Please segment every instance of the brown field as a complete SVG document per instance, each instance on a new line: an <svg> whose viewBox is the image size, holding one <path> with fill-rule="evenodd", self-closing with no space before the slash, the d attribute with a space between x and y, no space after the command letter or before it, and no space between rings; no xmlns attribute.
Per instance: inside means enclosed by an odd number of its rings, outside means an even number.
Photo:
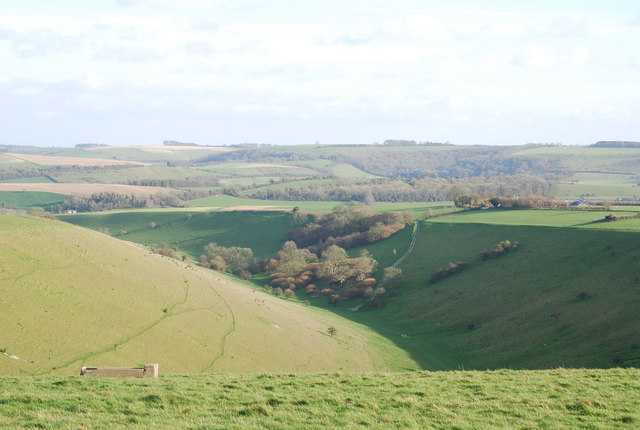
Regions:
<svg viewBox="0 0 640 430"><path fill-rule="evenodd" d="M141 196L145 196L161 194L174 194L180 191L171 188L144 186L137 186L117 184L85 184L63 183L0 183L0 192L5 191L29 191L55 193L67 195L86 196L90 196L91 194L108 192L113 193Z"/></svg>
<svg viewBox="0 0 640 430"><path fill-rule="evenodd" d="M89 166L103 166L126 165L146 166L151 164L142 162L130 161L126 161L103 159L84 158L76 157L69 157L49 156L30 154L24 154L6 153L5 155L12 157L17 160L29 162L40 165L66 165Z"/></svg>
<svg viewBox="0 0 640 430"><path fill-rule="evenodd" d="M260 168L298 168L298 166L285 165L275 164L249 163L251 164L245 164L234 166L233 168L239 169Z"/></svg>

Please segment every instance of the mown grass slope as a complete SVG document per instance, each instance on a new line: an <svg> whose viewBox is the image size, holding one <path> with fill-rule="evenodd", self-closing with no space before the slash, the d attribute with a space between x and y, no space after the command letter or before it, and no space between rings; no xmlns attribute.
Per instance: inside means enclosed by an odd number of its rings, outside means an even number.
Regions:
<svg viewBox="0 0 640 430"><path fill-rule="evenodd" d="M640 371L633 369L590 370L557 370L548 371L440 372L422 372L359 374L263 374L251 375L161 376L158 380L104 379L73 377L0 377L0 426L15 428L172 428L233 429L266 428L272 429L399 428L424 429L531 429L535 428L572 429L636 429L640 420Z"/></svg>
<svg viewBox="0 0 640 430"><path fill-rule="evenodd" d="M76 374L83 364L128 366L157 361L163 370L171 373L285 371L365 371L416 368L415 363L400 349L365 327L345 320L326 311L273 297L210 271L152 254L135 245L119 241L106 235L60 222L28 217L0 215L0 328L0 374ZM331 326L337 328L337 335L331 338L325 331Z"/></svg>
<svg viewBox="0 0 640 430"><path fill-rule="evenodd" d="M349 312L347 303L339 312L346 316L369 325L409 352L426 368L437 369L513 367L520 368L640 366L640 227L636 219L606 223L597 221L604 212L510 211L484 211L435 218L424 223L414 251L401 265L405 281L396 288L397 296L390 298L383 309ZM392 249L401 250L409 240L409 232L402 232L387 241L371 246L370 251L386 266L393 260ZM429 282L432 272L457 260L469 263L468 268L435 284ZM519 241L519 249L495 259L481 260L480 253L484 250L492 250L502 240ZM506 225L510 218L516 224L528 221L529 225Z"/></svg>

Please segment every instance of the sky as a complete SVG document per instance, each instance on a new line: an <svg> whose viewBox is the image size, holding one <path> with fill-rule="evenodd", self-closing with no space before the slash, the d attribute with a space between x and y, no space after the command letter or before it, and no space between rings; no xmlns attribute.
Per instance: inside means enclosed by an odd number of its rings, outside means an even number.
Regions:
<svg viewBox="0 0 640 430"><path fill-rule="evenodd" d="M367 144L392 139L491 145L538 143L588 144L601 140L640 140L640 3L636 0L589 1L415 0L0 0L0 144L68 147L82 142L113 145L157 145L168 139L214 146L247 143L289 144Z"/></svg>

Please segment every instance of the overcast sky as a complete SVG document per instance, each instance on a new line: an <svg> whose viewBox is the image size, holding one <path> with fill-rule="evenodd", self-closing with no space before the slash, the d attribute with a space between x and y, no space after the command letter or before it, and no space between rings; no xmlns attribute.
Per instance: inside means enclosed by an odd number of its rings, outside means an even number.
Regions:
<svg viewBox="0 0 640 430"><path fill-rule="evenodd" d="M529 1L485 0L452 1L397 0L0 0L0 144L67 146L88 142L116 145L158 144L167 139L215 145L255 142L275 144L350 143L362 144L394 139L411 139L421 141L449 141L455 144L522 144L532 142L559 142L565 144L587 144L600 140L640 140L640 3L636 0Z"/></svg>

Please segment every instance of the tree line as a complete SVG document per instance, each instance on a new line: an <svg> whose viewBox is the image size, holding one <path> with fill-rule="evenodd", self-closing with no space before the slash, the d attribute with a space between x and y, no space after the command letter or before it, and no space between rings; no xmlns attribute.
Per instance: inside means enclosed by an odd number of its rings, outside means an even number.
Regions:
<svg viewBox="0 0 640 430"><path fill-rule="evenodd" d="M458 194L470 194L504 196L517 195L521 196L540 195L549 195L552 191L552 185L543 178L529 175L511 175L507 176L452 178L429 177L404 179L400 178L384 178L354 183L320 183L279 188L257 188L244 194L245 197L270 200L307 201L351 201L366 202L368 197L372 203L376 201L385 202L407 202L452 200Z"/></svg>
<svg viewBox="0 0 640 430"><path fill-rule="evenodd" d="M453 178L526 174L548 177L566 175L566 171L561 166L560 161L541 156L529 155L513 155L523 147L477 146L460 147L445 145L416 145L400 141L402 144L351 146L342 150L338 145L334 151L315 154L298 151L282 151L255 148L210 155L194 161L197 165L218 162L275 162L311 160L319 158L352 165L368 173L386 177L417 177L432 176Z"/></svg>
<svg viewBox="0 0 640 430"><path fill-rule="evenodd" d="M185 195L165 194L157 194L145 196L139 196L132 194L123 194L107 192L93 194L87 197L79 196L75 196L65 200L61 204L51 205L51 211L55 213L63 213L71 210L75 210L79 212L89 212L121 209L140 208L163 207L179 207Z"/></svg>

